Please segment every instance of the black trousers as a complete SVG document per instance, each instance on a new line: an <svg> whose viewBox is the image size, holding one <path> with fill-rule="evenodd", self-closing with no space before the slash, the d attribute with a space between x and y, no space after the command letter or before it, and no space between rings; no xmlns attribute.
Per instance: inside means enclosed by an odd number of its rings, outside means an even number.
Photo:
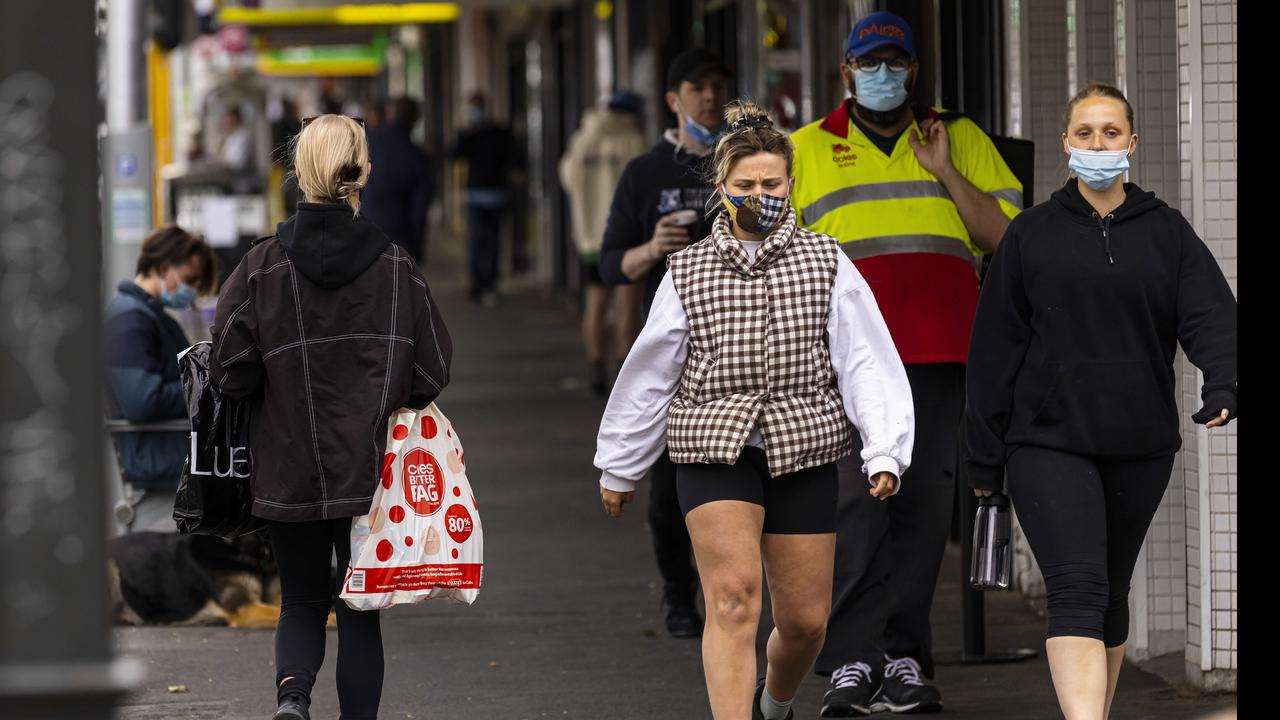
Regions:
<svg viewBox="0 0 1280 720"><path fill-rule="evenodd" d="M680 594L696 592L697 573L693 563L691 541L678 498L676 478L676 466L665 451L650 470L650 498L648 510L648 519L657 565L667 590Z"/></svg>
<svg viewBox="0 0 1280 720"><path fill-rule="evenodd" d="M350 561L350 518L339 519L297 523L269 522L268 529L280 574L282 593L281 612L275 638L276 680L278 700L288 693L300 693L309 698L325 653L327 617L331 609L335 611L338 625L338 652L336 678L342 720L376 720L383 682L384 661L378 611L354 611L336 597L340 589L331 572L331 555L336 550L340 578Z"/></svg>
<svg viewBox="0 0 1280 720"><path fill-rule="evenodd" d="M875 670L883 667L885 653L895 657L909 656L920 662L924 675L933 677L932 637L929 616L936 584L950 528L956 490L957 432L963 409L964 366L959 364L917 364L905 366L913 397L916 423L911 465L903 477L901 490L884 503L869 495L869 481L861 470L860 445L855 435L855 451L837 464L840 484L837 512L837 540L832 605L826 642L815 664L815 672L826 675L848 662L865 662Z"/></svg>
<svg viewBox="0 0 1280 720"><path fill-rule="evenodd" d="M1125 460L1090 458L1049 449L1022 446L1012 449L1007 464L1008 489L1017 516L1046 582L1049 619L1047 637L1076 636L1102 640L1107 648L1124 645L1129 629L1129 593L1132 574L1148 528L1168 486L1174 462L1174 455L1142 460Z"/></svg>
<svg viewBox="0 0 1280 720"><path fill-rule="evenodd" d="M498 276L502 219L506 206L492 208L471 204L467 204L468 230L468 261L471 278L471 289L474 294L494 290Z"/></svg>

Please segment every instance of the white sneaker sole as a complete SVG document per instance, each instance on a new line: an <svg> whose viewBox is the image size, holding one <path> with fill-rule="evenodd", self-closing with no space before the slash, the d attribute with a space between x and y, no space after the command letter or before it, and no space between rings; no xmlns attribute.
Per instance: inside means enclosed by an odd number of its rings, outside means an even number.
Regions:
<svg viewBox="0 0 1280 720"><path fill-rule="evenodd" d="M897 705L883 700L872 702L870 710L874 713L887 711L892 713L907 714L918 713L937 712L941 710L941 703L931 703L923 706L920 702L902 705Z"/></svg>

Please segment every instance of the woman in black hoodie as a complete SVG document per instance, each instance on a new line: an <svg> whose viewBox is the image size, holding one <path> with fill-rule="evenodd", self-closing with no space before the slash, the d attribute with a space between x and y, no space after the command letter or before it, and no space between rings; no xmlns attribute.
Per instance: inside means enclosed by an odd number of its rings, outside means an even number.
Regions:
<svg viewBox="0 0 1280 720"><path fill-rule="evenodd" d="M979 496L1000 490L1007 470L1009 493L1046 582L1049 614L1047 653L1061 709L1068 720L1106 718L1109 713L1127 637L1129 584L1144 537L1166 489L1181 440L1173 364L1178 343L1204 375L1203 407L1193 419L1212 428L1235 419L1237 400L1236 301L1218 264L1183 216L1150 193L1119 180L1137 146L1132 110L1122 93L1108 85L1084 87L1067 106L1063 142L1074 177L1050 199L1014 218L999 246L983 286L972 337L967 374L967 441L971 484Z"/></svg>
<svg viewBox="0 0 1280 720"><path fill-rule="evenodd" d="M330 572L330 555L336 550L340 569L349 564L351 518L368 513L383 461L388 417L400 407L423 408L436 398L448 381L452 347L445 325L412 258L359 213L359 194L371 172L363 123L343 116L325 115L305 121L294 147L295 174L305 197L294 216L278 225L276 235L256 242L226 282L216 309L212 373L225 395L254 400L251 416L253 514L266 520L281 578L282 606L276 637L277 720L309 720L310 693L324 655L326 619L331 608L336 611L339 637L337 687L343 720L371 720L377 717L384 663L377 611L356 612L338 600Z"/></svg>

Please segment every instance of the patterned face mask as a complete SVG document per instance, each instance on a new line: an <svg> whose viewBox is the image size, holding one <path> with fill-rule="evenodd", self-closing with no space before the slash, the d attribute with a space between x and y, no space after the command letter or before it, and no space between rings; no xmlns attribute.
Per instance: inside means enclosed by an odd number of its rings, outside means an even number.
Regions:
<svg viewBox="0 0 1280 720"><path fill-rule="evenodd" d="M723 203L727 209L731 219L744 231L755 234L766 234L777 226L786 215L789 206L790 186L787 195L779 197L765 193L758 193L750 195L730 195L727 188L723 183L721 189L724 195Z"/></svg>

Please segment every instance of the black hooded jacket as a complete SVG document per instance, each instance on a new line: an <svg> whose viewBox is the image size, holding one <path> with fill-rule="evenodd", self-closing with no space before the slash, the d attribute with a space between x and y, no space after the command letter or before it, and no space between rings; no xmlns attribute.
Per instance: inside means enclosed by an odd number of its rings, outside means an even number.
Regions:
<svg viewBox="0 0 1280 720"><path fill-rule="evenodd" d="M1048 200L1014 218L998 247L982 288L968 357L966 429L971 486L998 491L1009 450L1018 445L1038 446L1092 457L1149 458L1174 453L1181 447L1180 418L1175 398L1175 352L1180 342L1191 362L1204 371L1203 406L1194 419L1202 424L1225 408L1235 418L1237 398L1237 306L1220 266L1183 216L1150 193L1128 182L1123 205L1101 218L1081 195L1074 178Z"/></svg>
<svg viewBox="0 0 1280 720"><path fill-rule="evenodd" d="M255 515L269 520L300 521L356 516L367 513L383 461L388 417L401 406L420 409L435 399L448 382L452 347L444 322L415 263L378 228L343 205L300 203L296 215L278 225L276 235L257 242L225 283L217 304L211 372L223 393L234 398L254 398L251 420L252 485Z"/></svg>

